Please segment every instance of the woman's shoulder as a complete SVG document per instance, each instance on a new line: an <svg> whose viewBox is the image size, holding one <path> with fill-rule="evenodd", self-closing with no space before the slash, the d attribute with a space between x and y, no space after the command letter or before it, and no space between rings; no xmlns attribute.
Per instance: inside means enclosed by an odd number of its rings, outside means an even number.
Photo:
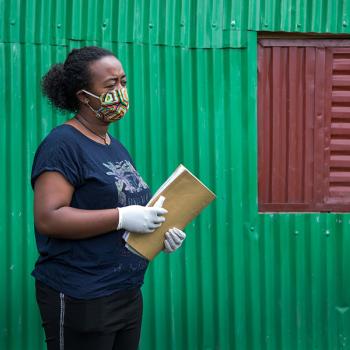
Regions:
<svg viewBox="0 0 350 350"><path fill-rule="evenodd" d="M117 151L120 152L125 155L128 159L132 159L132 157L126 146L118 139L109 133L111 140L113 146L116 147Z"/></svg>
<svg viewBox="0 0 350 350"><path fill-rule="evenodd" d="M45 159L53 157L53 158L62 157L62 158L79 159L81 156L81 148L78 141L76 136L70 126L66 124L62 124L53 128L42 141L41 141L36 150L34 158L34 164L38 158L43 158Z"/></svg>
<svg viewBox="0 0 350 350"><path fill-rule="evenodd" d="M112 135L111 134L109 131L108 134L110 137L112 144L121 149L122 149L122 150L127 152L127 148L124 145L119 139Z"/></svg>
<svg viewBox="0 0 350 350"><path fill-rule="evenodd" d="M57 126L52 129L46 137L46 139L54 141L60 140L65 141L72 141L77 138L75 138L74 129L75 128L68 124L63 123Z"/></svg>
<svg viewBox="0 0 350 350"><path fill-rule="evenodd" d="M34 183L43 171L57 171L64 175L69 182L75 186L81 182L80 159L81 159L80 152L75 146L74 134L70 134L69 128L63 125L61 125L52 129L39 145L33 159L31 179L32 186L34 189Z"/></svg>
<svg viewBox="0 0 350 350"><path fill-rule="evenodd" d="M72 131L72 127L67 124L62 124L53 128L41 142L39 146L40 147L55 148L66 147L70 148L75 146L77 143L77 139L75 134L73 129Z"/></svg>

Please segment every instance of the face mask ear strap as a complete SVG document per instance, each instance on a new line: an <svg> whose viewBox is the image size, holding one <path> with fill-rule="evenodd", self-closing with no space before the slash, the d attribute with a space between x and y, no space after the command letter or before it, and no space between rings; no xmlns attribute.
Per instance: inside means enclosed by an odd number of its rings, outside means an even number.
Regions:
<svg viewBox="0 0 350 350"><path fill-rule="evenodd" d="M84 89L80 90L80 91L84 92L89 95L98 99L99 99L99 97L92 93Z"/></svg>
<svg viewBox="0 0 350 350"><path fill-rule="evenodd" d="M87 103L86 103L89 108L93 111L98 119L103 120L103 116L101 116L101 114L92 107L89 103L88 101Z"/></svg>

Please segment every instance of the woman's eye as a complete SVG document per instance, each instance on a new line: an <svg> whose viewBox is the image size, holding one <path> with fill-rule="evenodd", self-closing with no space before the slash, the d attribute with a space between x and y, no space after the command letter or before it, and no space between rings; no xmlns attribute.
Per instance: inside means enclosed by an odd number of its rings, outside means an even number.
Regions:
<svg viewBox="0 0 350 350"><path fill-rule="evenodd" d="M116 83L114 83L114 84L106 86L107 89L111 90L116 88ZM127 85L127 81L121 81L121 85L125 87Z"/></svg>

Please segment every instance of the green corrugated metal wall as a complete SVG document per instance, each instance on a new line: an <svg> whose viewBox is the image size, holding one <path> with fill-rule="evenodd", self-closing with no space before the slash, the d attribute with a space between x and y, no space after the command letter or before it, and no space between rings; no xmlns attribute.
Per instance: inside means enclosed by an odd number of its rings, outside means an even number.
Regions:
<svg viewBox="0 0 350 350"><path fill-rule="evenodd" d="M134 1L90 0L8 1L0 0L0 168L0 235L2 244L0 250L0 350L44 349L43 337L30 274L37 255L33 234L32 193L29 184L31 163L37 145L52 127L63 122L67 117L52 110L41 96L39 86L40 78L52 63L63 61L70 48L93 44L113 49L123 63L128 75L131 109L126 118L114 126L112 131L130 150L141 173L154 190L181 161L217 193L218 198L200 217L187 228L188 238L182 250L170 256L161 255L150 265L143 290L145 302L141 350L268 349L275 350L350 349L350 274L348 270L350 246L350 214L257 214L257 53L257 30L350 33L350 1L332 0L215 0Z"/></svg>

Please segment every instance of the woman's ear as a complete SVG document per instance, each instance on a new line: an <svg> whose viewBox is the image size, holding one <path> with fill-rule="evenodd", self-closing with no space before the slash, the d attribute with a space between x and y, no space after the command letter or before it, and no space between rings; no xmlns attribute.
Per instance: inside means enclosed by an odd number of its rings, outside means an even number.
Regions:
<svg viewBox="0 0 350 350"><path fill-rule="evenodd" d="M81 103L86 104L89 102L89 101L86 95L83 90L78 90L80 91L76 92L76 96Z"/></svg>

